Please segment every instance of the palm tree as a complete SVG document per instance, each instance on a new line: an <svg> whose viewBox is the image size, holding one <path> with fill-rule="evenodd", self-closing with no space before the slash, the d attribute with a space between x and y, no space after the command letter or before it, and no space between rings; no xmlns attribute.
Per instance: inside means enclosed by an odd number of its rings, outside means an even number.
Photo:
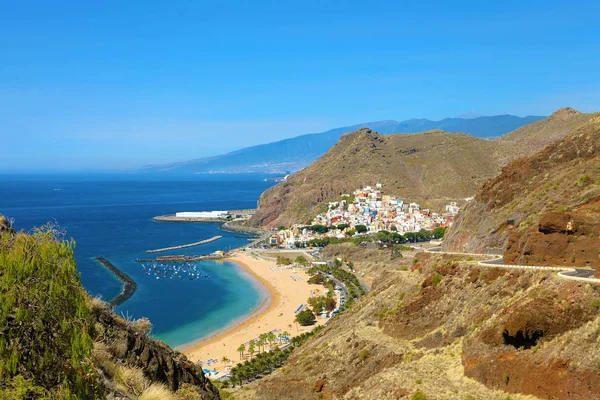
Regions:
<svg viewBox="0 0 600 400"><path fill-rule="evenodd" d="M240 359L242 359L244 355L244 353L246 349L246 348L245 344L241 344L237 349L237 350L240 354Z"/></svg>
<svg viewBox="0 0 600 400"><path fill-rule="evenodd" d="M272 344L273 343L274 343L276 338L274 334L271 332L270 331L267 335L267 339L271 348Z"/></svg>
<svg viewBox="0 0 600 400"><path fill-rule="evenodd" d="M264 347L266 343L267 339L267 334L265 333L261 333L263 334L260 334L258 338L259 338L259 343L262 342L263 350L264 352Z"/></svg>
<svg viewBox="0 0 600 400"><path fill-rule="evenodd" d="M221 360L221 362L225 364L229 362L230 360L227 356L223 356Z"/></svg>
<svg viewBox="0 0 600 400"><path fill-rule="evenodd" d="M251 361L253 356L253 355L255 351L255 344L254 340L251 340L249 344L248 351L250 353Z"/></svg>
<svg viewBox="0 0 600 400"><path fill-rule="evenodd" d="M262 334L258 336L258 342L256 343L258 346L258 350L260 353L260 347L262 346L264 352L265 350L265 338L260 337L265 334Z"/></svg>
<svg viewBox="0 0 600 400"><path fill-rule="evenodd" d="M287 337L289 341L290 336L290 333L288 331L284 331L282 334L282 337Z"/></svg>

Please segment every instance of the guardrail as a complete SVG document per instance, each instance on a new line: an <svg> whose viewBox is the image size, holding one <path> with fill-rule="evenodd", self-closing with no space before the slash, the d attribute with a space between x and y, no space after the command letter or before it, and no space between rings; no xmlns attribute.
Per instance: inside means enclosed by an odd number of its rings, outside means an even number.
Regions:
<svg viewBox="0 0 600 400"><path fill-rule="evenodd" d="M477 266L496 268L523 269L546 271L550 271L557 272L558 276L564 279L568 279L582 281L591 283L600 284L600 279L596 278L581 277L569 275L566 274L576 272L577 268L569 267L535 266L528 265L506 264L503 263L503 257L501 256L498 258L487 260L478 261ZM440 246L426 250L426 252L452 255L471 256L486 257L490 254L472 253L448 252L442 251Z"/></svg>

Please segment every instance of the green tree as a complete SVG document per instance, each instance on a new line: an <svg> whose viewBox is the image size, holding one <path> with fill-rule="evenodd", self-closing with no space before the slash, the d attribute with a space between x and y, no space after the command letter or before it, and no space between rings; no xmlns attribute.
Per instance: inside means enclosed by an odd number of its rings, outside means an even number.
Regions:
<svg viewBox="0 0 600 400"><path fill-rule="evenodd" d="M261 347L262 347L262 351L264 351L264 347L266 343L266 334L263 333L259 335L258 339L259 339L257 343L260 351Z"/></svg>
<svg viewBox="0 0 600 400"><path fill-rule="evenodd" d="M383 242L383 243L387 243L389 240L390 233L388 231L382 230L378 232L377 232L376 236L377 240Z"/></svg>
<svg viewBox="0 0 600 400"><path fill-rule="evenodd" d="M326 297L322 296L316 296L308 299L308 303L311 307L313 312L317 314L320 314L323 307L325 307L326 301Z"/></svg>
<svg viewBox="0 0 600 400"><path fill-rule="evenodd" d="M316 224L317 225L312 225L309 227L307 228L317 233L325 234L329 230L327 226Z"/></svg>
<svg viewBox="0 0 600 400"><path fill-rule="evenodd" d="M251 359L253 358L253 354L256 352L255 345L255 344L254 340L251 340L248 347L248 352L250 353L250 357Z"/></svg>
<svg viewBox="0 0 600 400"><path fill-rule="evenodd" d="M316 320L316 318L312 311L308 309L305 309L297 314L295 318L295 319L300 325L305 326L311 325L315 324Z"/></svg>
<svg viewBox="0 0 600 400"><path fill-rule="evenodd" d="M282 256L278 256L276 261L277 265L289 265L292 263L291 259Z"/></svg>
<svg viewBox="0 0 600 400"><path fill-rule="evenodd" d="M437 239L441 239L444 237L446 229L445 227L437 227L439 228L435 228L432 233L433 238Z"/></svg>
<svg viewBox="0 0 600 400"><path fill-rule="evenodd" d="M336 307L337 303L334 297L328 297L325 302L325 306L326 310L330 312L334 310Z"/></svg>
<svg viewBox="0 0 600 400"><path fill-rule="evenodd" d="M246 348L245 344L240 344L242 345L238 346L237 350L240 354L240 359L242 359L244 355Z"/></svg>
<svg viewBox="0 0 600 400"><path fill-rule="evenodd" d="M303 256L299 255L301 256L296 257L295 262L300 265L305 267L309 265L309 263L307 259Z"/></svg>
<svg viewBox="0 0 600 400"><path fill-rule="evenodd" d="M368 231L367 227L365 225L359 224L360 225L356 225L355 228L356 232L360 234L364 233Z"/></svg>

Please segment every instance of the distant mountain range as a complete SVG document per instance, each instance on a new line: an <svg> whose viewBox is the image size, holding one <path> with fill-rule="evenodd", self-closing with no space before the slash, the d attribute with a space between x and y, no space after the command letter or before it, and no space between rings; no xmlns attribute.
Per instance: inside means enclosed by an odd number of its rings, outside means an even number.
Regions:
<svg viewBox="0 0 600 400"><path fill-rule="evenodd" d="M480 138L493 138L506 134L524 125L546 118L541 116L520 117L509 115L503 115L472 118L470 114L462 118L448 118L437 121L433 121L426 119L412 119L400 122L392 120L369 122L334 129L321 133L307 134L275 142L245 148L222 155L168 164L152 165L142 168L140 172L150 172L188 174L201 173L263 173L284 174L297 171L309 165L315 160L327 152L340 138L344 134L365 127L383 134L408 133L414 133L437 129L443 130L447 132L461 132Z"/></svg>

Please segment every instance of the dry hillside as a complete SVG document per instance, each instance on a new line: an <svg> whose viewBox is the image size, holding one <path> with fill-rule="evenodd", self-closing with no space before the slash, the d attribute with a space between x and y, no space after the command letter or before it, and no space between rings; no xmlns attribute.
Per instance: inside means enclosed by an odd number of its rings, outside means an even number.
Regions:
<svg viewBox="0 0 600 400"><path fill-rule="evenodd" d="M364 185L373 185L378 182L383 184L386 193L398 195L406 199L432 200L464 198L474 193L477 187L499 172L499 168L488 159L494 148L493 142L463 134L434 131L408 135L380 135L368 129L362 129L343 136L331 150L305 169L293 175L286 181L269 189L260 197L258 210L250 222L255 225L274 226L308 222L325 202L337 199L340 194L350 192Z"/></svg>
<svg viewBox="0 0 600 400"><path fill-rule="evenodd" d="M415 200L438 209L445 201L463 199L474 194L479 186L496 175L506 163L522 156L536 153L554 141L562 138L589 119L590 114L582 114L569 108L559 110L546 119L525 126L493 141L473 137L465 134L434 131L412 134L380 135L368 129L362 129L345 135L327 153L305 169L291 176L288 180L265 191L259 201L258 210L250 222L253 226L266 226L271 227L296 223L306 223L321 210L325 202L336 200L340 194L350 192L364 185L372 185L378 182L383 183L385 191L408 200Z"/></svg>
<svg viewBox="0 0 600 400"><path fill-rule="evenodd" d="M237 399L399 399L456 400L473 399L490 400L519 399L592 399L600 394L600 372L596 355L600 347L599 289L586 284L564 280L549 272L529 272L492 268L478 268L474 259L420 253L413 258L408 254L381 267L370 293L362 298L350 309L331 321L328 327L294 352L284 367L274 373L235 392ZM366 270L376 250L364 250L363 257L354 259L359 269ZM413 397L419 390L424 397Z"/></svg>
<svg viewBox="0 0 600 400"><path fill-rule="evenodd" d="M505 167L500 175L483 186L472 201L459 215L455 224L447 234L444 245L446 249L465 251L479 251L487 247L506 249L505 258L511 263L568 265L573 266L595 265L599 262L600 236L600 113L589 118L588 122L561 140L552 144L542 151L528 158L518 160Z"/></svg>

